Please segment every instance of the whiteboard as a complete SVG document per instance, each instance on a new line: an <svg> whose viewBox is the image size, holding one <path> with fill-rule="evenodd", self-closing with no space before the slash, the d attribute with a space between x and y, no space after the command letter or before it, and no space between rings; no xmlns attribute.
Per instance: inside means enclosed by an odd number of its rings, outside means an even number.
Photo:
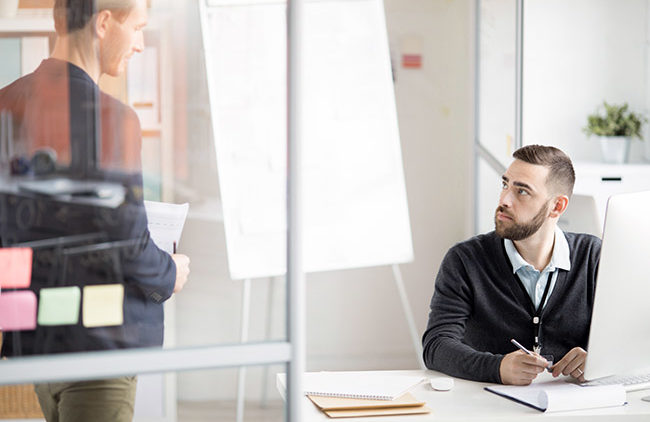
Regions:
<svg viewBox="0 0 650 422"><path fill-rule="evenodd" d="M306 1L303 27L304 95L303 186L304 269L310 272L411 262L413 254L383 3L379 0ZM286 266L286 56L286 4L259 2L246 5L223 5L213 1L203 17L206 64L230 273L233 279L254 278L285 274Z"/></svg>

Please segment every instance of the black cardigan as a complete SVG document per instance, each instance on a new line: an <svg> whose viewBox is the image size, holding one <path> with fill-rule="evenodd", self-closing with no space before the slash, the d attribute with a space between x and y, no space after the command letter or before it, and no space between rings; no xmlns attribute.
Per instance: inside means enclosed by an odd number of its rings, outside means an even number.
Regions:
<svg viewBox="0 0 650 422"><path fill-rule="evenodd" d="M501 383L499 368L504 355L517 349L509 341L513 338L532 350L534 332L532 302L513 273L511 264L506 254L502 238L491 232L460 243L451 248L443 260L435 282L435 290L431 301L428 325L423 337L423 358L427 367L454 376L477 381ZM578 346L586 349L589 332L601 243L599 238L585 234L565 233L570 249L571 271L560 270L555 286L541 314L542 326L542 354L553 356L556 362L572 348Z"/></svg>

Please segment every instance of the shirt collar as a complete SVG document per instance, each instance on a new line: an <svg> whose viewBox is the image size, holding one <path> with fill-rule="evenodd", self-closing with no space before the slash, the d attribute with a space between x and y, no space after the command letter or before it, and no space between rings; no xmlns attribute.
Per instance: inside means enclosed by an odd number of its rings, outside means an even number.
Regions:
<svg viewBox="0 0 650 422"><path fill-rule="evenodd" d="M569 246L563 231L556 225L553 253L550 261L546 268L553 272L557 268L569 271L571 267ZM504 239L504 244L507 255L513 267L513 273L517 273L522 268L528 268L533 269L533 266L523 259L517 250L512 240L508 239Z"/></svg>

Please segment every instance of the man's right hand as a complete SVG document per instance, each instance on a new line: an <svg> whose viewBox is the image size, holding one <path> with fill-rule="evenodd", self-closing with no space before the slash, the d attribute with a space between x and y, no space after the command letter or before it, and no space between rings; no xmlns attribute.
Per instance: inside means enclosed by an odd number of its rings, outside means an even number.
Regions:
<svg viewBox="0 0 650 422"><path fill-rule="evenodd" d="M537 375L545 370L548 364L547 360L538 355L529 355L520 350L504 355L500 365L500 376L503 384L522 385L529 385L537 376Z"/></svg>
<svg viewBox="0 0 650 422"><path fill-rule="evenodd" d="M188 276L190 272L189 266L190 260L188 256L181 254L172 254L171 257L175 263L176 269L176 275L175 286L173 292L177 293L182 290L184 286L188 280Z"/></svg>

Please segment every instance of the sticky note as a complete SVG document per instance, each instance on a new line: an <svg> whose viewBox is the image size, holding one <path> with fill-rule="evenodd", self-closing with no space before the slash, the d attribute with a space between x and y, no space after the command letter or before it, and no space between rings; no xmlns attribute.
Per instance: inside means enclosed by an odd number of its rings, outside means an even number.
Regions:
<svg viewBox="0 0 650 422"><path fill-rule="evenodd" d="M108 285L101 285L85 286L83 290L83 297L82 324L86 327L114 326L123 324L123 313L124 287L120 284L112 284Z"/></svg>
<svg viewBox="0 0 650 422"><path fill-rule="evenodd" d="M26 288L30 287L32 266L32 248L0 248L0 281L0 289Z"/></svg>
<svg viewBox="0 0 650 422"><path fill-rule="evenodd" d="M39 298L38 317L38 324L43 326L68 325L76 324L79 319L79 314L81 294L79 287L75 286L70 287L50 288L44 288L40 290Z"/></svg>
<svg viewBox="0 0 650 422"><path fill-rule="evenodd" d="M32 330L36 328L36 312L37 300L34 292L27 290L28 291L5 292L0 295L0 330L5 331Z"/></svg>

